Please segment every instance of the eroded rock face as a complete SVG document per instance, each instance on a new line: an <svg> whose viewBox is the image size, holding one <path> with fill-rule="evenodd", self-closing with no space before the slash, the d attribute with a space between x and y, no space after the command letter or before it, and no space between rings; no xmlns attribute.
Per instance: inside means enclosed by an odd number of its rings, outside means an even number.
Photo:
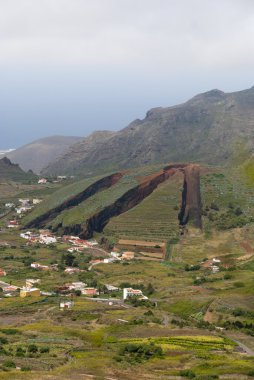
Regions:
<svg viewBox="0 0 254 380"><path fill-rule="evenodd" d="M179 219L181 227L185 225L189 222L192 222L193 226L202 229L202 218L201 213L202 207L201 203L200 182L200 169L199 165L188 165L183 169L184 175L184 180L182 196L182 203L181 210L179 214Z"/></svg>

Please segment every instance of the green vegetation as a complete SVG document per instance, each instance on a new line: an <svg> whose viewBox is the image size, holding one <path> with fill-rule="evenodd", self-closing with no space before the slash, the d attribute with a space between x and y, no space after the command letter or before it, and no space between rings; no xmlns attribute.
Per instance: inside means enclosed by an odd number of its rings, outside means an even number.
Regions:
<svg viewBox="0 0 254 380"><path fill-rule="evenodd" d="M179 232L178 209L176 210L174 206L181 204L181 198L182 184L183 180L180 176L176 175L160 185L158 187L153 193L146 198L138 205L132 209L116 217L111 219L107 226L105 227L104 232L107 236L113 236L117 239L149 240L154 241L165 241L178 238Z"/></svg>

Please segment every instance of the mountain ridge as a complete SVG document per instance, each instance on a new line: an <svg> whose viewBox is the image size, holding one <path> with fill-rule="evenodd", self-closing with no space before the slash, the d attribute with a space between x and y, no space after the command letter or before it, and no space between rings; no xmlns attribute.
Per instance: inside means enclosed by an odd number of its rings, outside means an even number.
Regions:
<svg viewBox="0 0 254 380"><path fill-rule="evenodd" d="M43 169L42 173L49 175L62 174L85 175L157 163L176 162L194 162L215 165L228 163L234 153L235 145L240 143L247 147L249 151L253 151L254 133L254 87L250 89L236 92L228 93L215 89L195 96L186 102L181 104L169 107L158 107L150 109L143 120L137 119L124 128L117 132L99 131L74 145L63 155Z"/></svg>

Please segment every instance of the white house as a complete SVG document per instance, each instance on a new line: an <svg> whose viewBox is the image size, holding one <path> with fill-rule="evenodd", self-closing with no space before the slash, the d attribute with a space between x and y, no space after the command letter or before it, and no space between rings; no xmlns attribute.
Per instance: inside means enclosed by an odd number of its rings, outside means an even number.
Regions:
<svg viewBox="0 0 254 380"><path fill-rule="evenodd" d="M218 266L214 265L211 266L212 273L217 273L221 270L220 269Z"/></svg>
<svg viewBox="0 0 254 380"><path fill-rule="evenodd" d="M87 284L83 282L74 282L70 284L69 287L70 290L78 290L82 291L86 286L87 288Z"/></svg>
<svg viewBox="0 0 254 380"><path fill-rule="evenodd" d="M105 264L112 263L116 260L113 258L105 258L103 261Z"/></svg>
<svg viewBox="0 0 254 380"><path fill-rule="evenodd" d="M44 235L45 234L40 234L40 237L39 242L42 244L47 244L45 245L56 243L57 241L56 237L52 236Z"/></svg>
<svg viewBox="0 0 254 380"><path fill-rule="evenodd" d="M38 204L42 202L42 200L37 198L34 198L32 201L32 202L34 205Z"/></svg>
<svg viewBox="0 0 254 380"><path fill-rule="evenodd" d="M42 178L38 180L38 184L46 184L48 182L47 179L43 178Z"/></svg>
<svg viewBox="0 0 254 380"><path fill-rule="evenodd" d="M30 200L28 199L19 199L19 202L23 205L21 206L25 206L29 205Z"/></svg>
<svg viewBox="0 0 254 380"><path fill-rule="evenodd" d="M120 291L119 290L119 288L109 284L105 284L106 289L110 292Z"/></svg>
<svg viewBox="0 0 254 380"><path fill-rule="evenodd" d="M65 273L72 274L77 273L81 271L79 268L75 267L67 267L64 271Z"/></svg>
<svg viewBox="0 0 254 380"><path fill-rule="evenodd" d="M119 258L121 254L117 252L113 252L113 250L110 254L111 256L117 259Z"/></svg>
<svg viewBox="0 0 254 380"><path fill-rule="evenodd" d="M123 298L124 300L128 298L129 297L136 296L144 298L142 299L146 298L147 300L147 297L143 296L143 294L141 290L137 289L128 288L124 288L123 291Z"/></svg>
<svg viewBox="0 0 254 380"><path fill-rule="evenodd" d="M11 208L15 207L15 204L13 203L6 203L5 206L7 208Z"/></svg>
<svg viewBox="0 0 254 380"><path fill-rule="evenodd" d="M74 302L72 301L61 301L60 304L60 309L62 310L66 309L70 309L74 306Z"/></svg>
<svg viewBox="0 0 254 380"><path fill-rule="evenodd" d="M26 288L31 288L36 284L40 284L41 282L41 280L39 279L26 279Z"/></svg>

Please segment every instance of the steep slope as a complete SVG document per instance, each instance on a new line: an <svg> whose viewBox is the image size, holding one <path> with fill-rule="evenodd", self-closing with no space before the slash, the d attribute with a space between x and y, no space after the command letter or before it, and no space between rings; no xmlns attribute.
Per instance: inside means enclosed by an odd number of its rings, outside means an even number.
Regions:
<svg viewBox="0 0 254 380"><path fill-rule="evenodd" d="M62 136L52 136L43 138L21 147L5 155L13 162L19 164L22 169L27 171L31 169L34 172L39 174L42 168L49 164L51 162L57 159L57 157L64 153L70 146L78 142L82 137Z"/></svg>
<svg viewBox="0 0 254 380"><path fill-rule="evenodd" d="M112 133L102 132L91 136L74 146L63 156L42 171L47 174L64 174L68 173L77 174L97 173L145 165L153 163L174 162L198 162L211 164L226 163L234 156L235 149L241 145L249 152L253 151L254 131L254 87L248 90L232 93L225 93L218 90L214 90L196 96L184 104L167 108L156 108L149 111L143 120L136 120L127 127L118 132Z"/></svg>
<svg viewBox="0 0 254 380"><path fill-rule="evenodd" d="M35 175L31 172L26 172L21 169L18 164L13 164L8 158L4 157L4 158L0 159L0 181L6 181L23 182L27 182L36 180L36 175Z"/></svg>
<svg viewBox="0 0 254 380"><path fill-rule="evenodd" d="M99 179L91 179L87 182L82 182L85 187L81 192L77 192L61 202L59 197L61 190L57 192L58 196L54 196L45 201L27 217L23 219L26 228L36 228L47 227L61 234L74 234L84 238L92 237L95 232L104 232L109 236L132 236L137 235L147 239L149 234L146 234L147 222L151 224L148 229L153 231L153 239L166 240L175 238L179 233L179 222L178 211L181 205L180 191L183 191L182 211L186 218L184 225L191 220L195 227L201 228L201 211L199 175L200 169L198 165L172 164L163 168L155 167L146 167L113 174ZM121 233L116 234L112 231L119 228L119 219L125 221L127 216L127 229ZM133 216L137 223L131 223L131 233L127 215ZM52 198L58 199L58 203L52 202ZM72 184L68 189L72 191Z"/></svg>

